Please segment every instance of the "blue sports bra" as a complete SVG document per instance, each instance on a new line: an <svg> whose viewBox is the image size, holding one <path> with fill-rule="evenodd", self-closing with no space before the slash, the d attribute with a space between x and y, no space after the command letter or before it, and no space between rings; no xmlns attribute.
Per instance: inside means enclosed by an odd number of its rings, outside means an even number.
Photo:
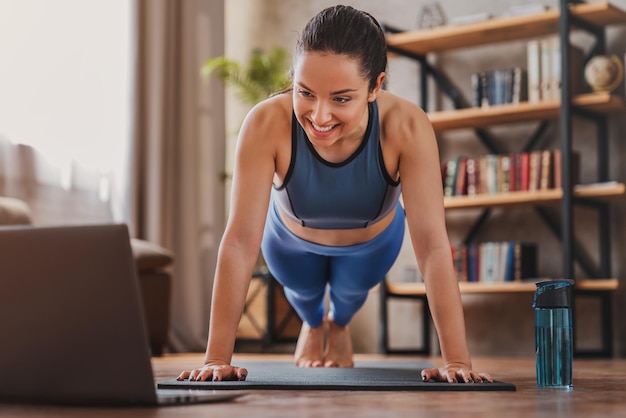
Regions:
<svg viewBox="0 0 626 418"><path fill-rule="evenodd" d="M385 167L380 142L380 125L377 102L371 102L369 106L369 114L368 125L361 145L349 158L339 163L332 163L325 160L317 153L294 114L292 124L292 151L290 164L282 186L273 186L272 199L283 215L306 227L321 229L350 229L363 228L378 221L387 215L395 208L401 192L400 181L391 179Z"/></svg>

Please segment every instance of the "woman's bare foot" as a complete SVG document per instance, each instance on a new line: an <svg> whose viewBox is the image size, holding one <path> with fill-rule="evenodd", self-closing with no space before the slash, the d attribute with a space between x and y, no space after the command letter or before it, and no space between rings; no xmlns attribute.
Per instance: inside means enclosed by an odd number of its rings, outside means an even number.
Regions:
<svg viewBox="0 0 626 418"><path fill-rule="evenodd" d="M322 367L324 364L324 347L325 331L324 323L315 328L312 328L304 321L298 339L295 351L295 364L299 367Z"/></svg>
<svg viewBox="0 0 626 418"><path fill-rule="evenodd" d="M324 357L324 367L353 367L353 351L351 337L347 326L342 326L338 325L330 318L327 319L328 329L328 336L325 356Z"/></svg>

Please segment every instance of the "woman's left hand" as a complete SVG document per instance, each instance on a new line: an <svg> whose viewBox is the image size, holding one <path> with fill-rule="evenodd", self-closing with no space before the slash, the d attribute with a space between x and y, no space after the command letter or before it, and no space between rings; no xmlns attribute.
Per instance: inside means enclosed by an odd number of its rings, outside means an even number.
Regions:
<svg viewBox="0 0 626 418"><path fill-rule="evenodd" d="M474 383L493 382L493 378L487 373L481 373L471 370L471 368L464 364L458 363L449 363L440 368L425 369L421 372L422 380L425 381L435 381L453 383L461 382L468 383Z"/></svg>

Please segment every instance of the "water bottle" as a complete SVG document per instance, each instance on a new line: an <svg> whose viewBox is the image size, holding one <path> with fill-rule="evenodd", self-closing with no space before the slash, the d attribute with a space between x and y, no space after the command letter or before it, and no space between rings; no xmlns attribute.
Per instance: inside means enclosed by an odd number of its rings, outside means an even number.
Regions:
<svg viewBox="0 0 626 418"><path fill-rule="evenodd" d="M566 279L555 281L544 281L536 283L537 288L534 295L535 323L536 373L538 387L545 388L563 388L568 389L572 387L573 349L573 330L571 305L573 280Z"/></svg>

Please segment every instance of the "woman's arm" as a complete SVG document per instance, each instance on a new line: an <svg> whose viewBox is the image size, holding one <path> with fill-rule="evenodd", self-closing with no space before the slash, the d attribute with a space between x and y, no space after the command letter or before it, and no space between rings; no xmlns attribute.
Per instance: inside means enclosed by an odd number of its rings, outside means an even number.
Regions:
<svg viewBox="0 0 626 418"><path fill-rule="evenodd" d="M259 105L250 112L242 126L236 148L229 217L226 228L219 247L212 299L208 341L203 368L182 372L177 379L203 380L244 379L248 371L230 365L236 337L236 332L243 310L250 281L259 252L275 169L275 158L276 150L274 138L280 125L270 102Z"/></svg>
<svg viewBox="0 0 626 418"><path fill-rule="evenodd" d="M404 112L404 120L400 122L401 129L393 133L401 136L399 143L399 171L402 184L403 199L409 231L417 261L424 278L429 304L438 334L444 362L443 368L426 370L423 374L424 379L444 380L454 382L460 379L467 382L487 380L492 381L490 375L477 373L472 370L471 359L467 345L463 309L446 228L439 154L434 132L426 114L416 106L411 106Z"/></svg>

